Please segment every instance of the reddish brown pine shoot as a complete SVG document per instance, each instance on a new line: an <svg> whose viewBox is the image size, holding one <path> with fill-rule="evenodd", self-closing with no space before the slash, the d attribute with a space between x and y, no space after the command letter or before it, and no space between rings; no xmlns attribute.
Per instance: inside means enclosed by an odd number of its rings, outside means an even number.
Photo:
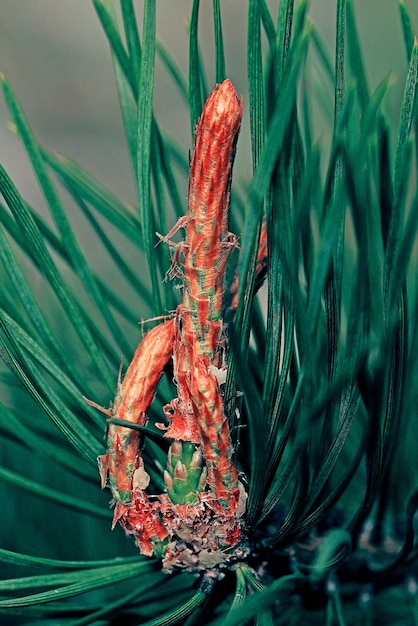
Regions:
<svg viewBox="0 0 418 626"><path fill-rule="evenodd" d="M246 494L233 461L233 450L221 387L225 372L227 337L224 319L225 292L229 287L234 307L236 286L225 285L225 272L229 254L236 245L236 238L227 230L232 170L243 105L230 80L215 87L205 105L196 132L190 170L188 207L186 214L163 239L174 249L172 275L181 276L183 281L183 299L172 318L148 332L139 345L123 381L119 383L115 400L107 414L126 421L126 426L109 424L107 453L99 458L103 486L108 478L115 504L114 525L118 520L128 533L133 535L142 554L161 556L165 572L179 568L204 571L216 569L245 554L244 518ZM157 424L171 442L164 477L165 493L149 495L150 481L142 456L142 439L137 431L129 427L131 423L146 427L148 412L159 380L172 357L177 396L164 409L166 423ZM178 244L172 244L169 237L180 228L184 228L185 240ZM265 264L266 238L263 228L260 264Z"/></svg>

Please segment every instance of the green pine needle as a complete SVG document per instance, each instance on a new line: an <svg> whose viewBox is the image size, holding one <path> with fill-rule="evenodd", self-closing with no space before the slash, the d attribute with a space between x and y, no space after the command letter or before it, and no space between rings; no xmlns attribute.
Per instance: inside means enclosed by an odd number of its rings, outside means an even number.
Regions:
<svg viewBox="0 0 418 626"><path fill-rule="evenodd" d="M416 177L418 48L410 2L399 0L400 37L394 35L393 50L409 59L403 76L375 80L368 68L370 50L361 25L362 13L352 0L330 3L335 11L335 41L326 41L318 25L311 22L309 2L248 0L246 44L238 55L247 59L243 131L236 150L248 153L249 170L237 163L232 184L230 229L239 237L239 248L231 254L227 280L238 272L237 310L227 322L227 377L222 392L234 442L231 452L246 494L245 536L234 560L195 576L185 570L163 575L159 558L145 558L119 528L111 532L110 491L101 492L96 458L106 452L106 428L140 437L144 466L154 488L194 507L204 468L191 466L196 445L184 443L167 466L168 440L160 428L166 406L176 394L169 362L149 411L149 424L134 424L111 411L114 399L142 333L141 319L159 323L176 308L180 298L167 274L177 267L170 248L159 240L185 212L184 183L188 170L187 154L193 145L178 145L160 125L154 110L154 84L169 79L187 108L192 134L211 88L205 73L219 84L232 68L227 7L215 0L209 8L194 0L188 18L188 68L181 67L174 48L158 38L163 8L154 0L144 0L142 30L134 0L92 0L111 55L125 141L138 200L127 205L78 164L41 146L8 81L1 75L5 105L47 208L47 216L23 198L8 172L0 164L0 354L2 358L0 414L0 494L4 503L0 541L0 612L3 623L75 626L123 623L156 626L206 624L271 626L398 623L416 625L417 610L415 584L418 549L415 520L418 506L416 446L418 288L416 279L418 194ZM267 227L266 289L257 273L259 239L264 223ZM83 247L75 214L87 228L93 247ZM203 30L213 33L213 49L208 56ZM194 527L183 535L186 553L193 540ZM214 557L209 545L205 559Z"/></svg>

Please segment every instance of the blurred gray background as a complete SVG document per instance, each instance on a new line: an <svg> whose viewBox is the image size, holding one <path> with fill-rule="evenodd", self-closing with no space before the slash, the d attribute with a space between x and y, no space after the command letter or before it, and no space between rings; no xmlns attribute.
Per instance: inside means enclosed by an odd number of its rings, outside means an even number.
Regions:
<svg viewBox="0 0 418 626"><path fill-rule="evenodd" d="M0 67L12 85L40 142L49 148L63 153L77 160L124 200L134 200L132 180L122 129L108 46L92 4L89 0L0 0ZM401 87L406 71L406 56L403 44L397 0L354 0L357 22L367 63L368 78L372 87L391 72L395 86L391 102L394 116L399 106ZM222 9L228 74L241 94L246 94L246 23L247 3L243 0L223 0ZM187 27L192 5L191 0L158 0L157 36L172 53L187 75L188 40ZM157 119L184 147L186 154L191 142L188 116L185 106L159 62L157 62L154 100ZM9 115L0 95L0 159L25 197L37 206L41 199L19 143L8 128ZM310 16L319 28L330 50L334 48L336 0L311 0ZM209 81L214 82L212 6L211 0L203 0L201 4L200 27L202 49ZM250 168L248 136L244 131L238 156L245 173ZM418 3L414 0L406 0L414 25L418 29ZM136 2L141 30L143 0ZM276 0L271 0L269 4L276 20Z"/></svg>

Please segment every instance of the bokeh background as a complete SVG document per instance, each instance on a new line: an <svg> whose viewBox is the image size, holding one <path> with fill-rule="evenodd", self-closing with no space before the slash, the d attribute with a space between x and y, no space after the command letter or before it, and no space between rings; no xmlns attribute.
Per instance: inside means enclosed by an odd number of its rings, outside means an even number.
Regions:
<svg viewBox="0 0 418 626"><path fill-rule="evenodd" d="M0 69L11 83L39 140L50 149L65 153L78 161L123 199L134 200L132 180L122 129L108 46L91 0L73 0L66 2L55 0L0 0ZM354 4L359 32L362 40L370 86L375 85L388 74L392 74L394 87L390 102L395 117L398 109L402 83L406 70L406 55L403 45L397 0L355 0ZM243 0L226 0L221 3L225 35L227 70L239 92L245 95L247 91L246 68L246 37L247 3ZM187 26L191 10L192 0L158 0L157 36L171 52L187 76L188 41ZM157 118L163 129L167 129L187 151L191 142L188 114L184 104L158 60L154 101ZM8 114L0 97L0 158L24 196L31 202L41 202L21 147L7 127ZM310 11L311 18L318 27L331 53L334 48L336 0L312 0ZM200 12L200 38L209 83L214 83L212 1L203 0ZM243 132L238 158L245 168L250 167L247 150L243 144L249 139ZM405 0L414 23L418 29L418 3L414 0ZM277 15L276 0L269 0L273 15ZM139 20L142 20L142 1L137 1Z"/></svg>

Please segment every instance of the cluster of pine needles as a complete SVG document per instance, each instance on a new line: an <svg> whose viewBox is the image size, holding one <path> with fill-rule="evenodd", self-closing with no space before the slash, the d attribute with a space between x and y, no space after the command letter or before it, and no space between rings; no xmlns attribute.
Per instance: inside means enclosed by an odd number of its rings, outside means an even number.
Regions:
<svg viewBox="0 0 418 626"><path fill-rule="evenodd" d="M417 439L418 373L418 284L416 280L418 203L416 173L418 157L416 97L418 66L418 46L404 1L398 4L406 54L403 96L396 125L385 111L391 84L388 78L369 90L351 0L336 0L336 44L332 55L309 18L307 1L280 0L274 18L264 0L248 0L247 64L248 92L243 94L249 117L253 174L245 184L236 174L232 190L230 230L239 236L239 248L231 257L232 270L239 268L238 308L231 329L226 391L240 390L231 420L235 463L247 479L248 498L245 522L251 550L214 579L179 571L165 575L158 559L142 557L120 529L110 531L109 493L101 492L96 458L105 452L106 419L82 398L95 398L105 407L114 398L120 361L129 363L140 336L139 319L161 316L178 305L178 292L165 277L170 261L168 247L156 244L186 210L180 189L188 174L188 146L178 146L160 126L152 111L156 54L188 105L193 130L211 88L199 50L199 1L194 0L189 23L189 79L156 36L156 0L145 0L141 34L132 0L119 0L118 13L110 0L92 0L110 47L137 197L135 208L122 202L78 164L39 145L7 79L2 75L4 95L15 133L22 143L50 213L48 218L23 198L6 171L0 166L0 348L5 366L1 371L2 403L0 408L2 525L1 538L0 622L7 624L116 625L271 624L418 624L418 551L415 516L418 505ZM153 405L143 455L153 486L161 493L166 450L155 426L174 391L169 381L160 386ZM220 0L213 0L215 83L231 77L226 70ZM265 286L255 298L257 249L263 219L267 224L268 261ZM102 251L104 269L95 267L77 238L80 223ZM315 137L315 117L318 107L329 112L329 138ZM322 81L311 81L315 65Z"/></svg>

